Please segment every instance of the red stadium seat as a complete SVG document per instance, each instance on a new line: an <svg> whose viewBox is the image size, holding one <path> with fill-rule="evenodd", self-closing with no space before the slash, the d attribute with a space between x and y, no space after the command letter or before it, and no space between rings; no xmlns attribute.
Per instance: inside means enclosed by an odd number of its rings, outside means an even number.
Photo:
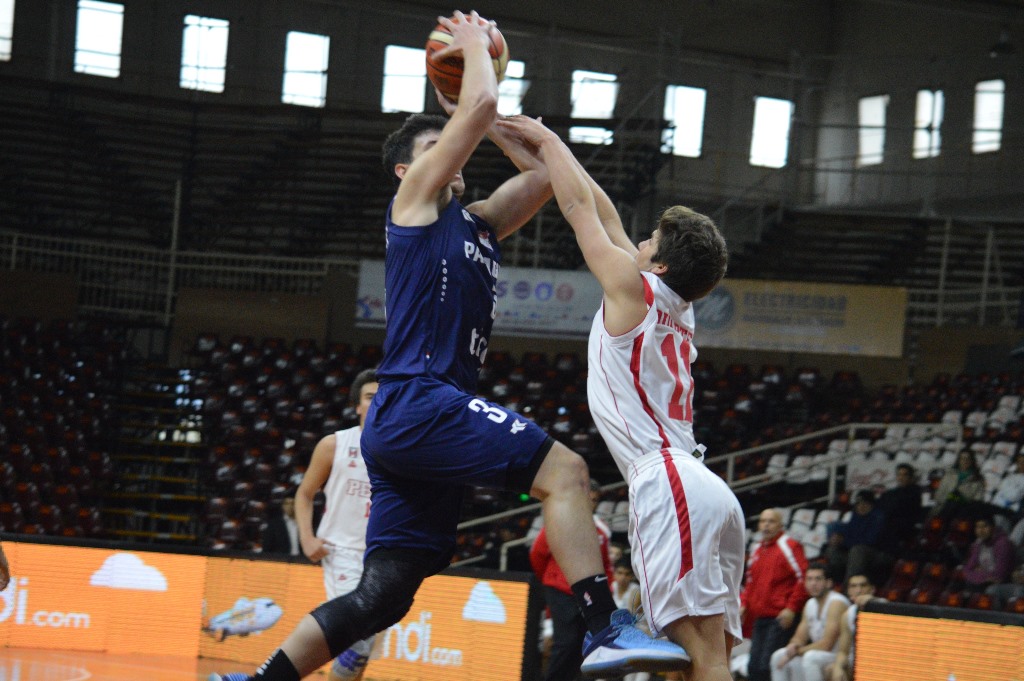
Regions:
<svg viewBox="0 0 1024 681"><path fill-rule="evenodd" d="M984 593L972 593L969 597L966 605L970 608L980 610L991 610L993 607L993 602L992 597Z"/></svg>
<svg viewBox="0 0 1024 681"><path fill-rule="evenodd" d="M1024 615L1024 596L1019 597L1013 597L1008 600L1004 607L1004 611Z"/></svg>

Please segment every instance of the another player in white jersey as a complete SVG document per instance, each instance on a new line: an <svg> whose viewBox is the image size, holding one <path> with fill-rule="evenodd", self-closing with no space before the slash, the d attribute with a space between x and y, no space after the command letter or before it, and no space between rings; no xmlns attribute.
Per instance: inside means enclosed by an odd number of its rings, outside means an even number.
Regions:
<svg viewBox="0 0 1024 681"><path fill-rule="evenodd" d="M296 493L295 506L302 550L309 559L322 565L327 601L355 590L363 571L363 559L366 548L365 538L370 506L370 482L360 450L360 438L367 410L378 388L375 371L370 369L358 374L352 383L350 397L359 418L359 425L324 437L315 448L308 468ZM334 659L330 674L331 681L358 681L362 676L372 648L374 635L356 643ZM314 497L322 488L326 498L324 514L314 536L312 521Z"/></svg>
<svg viewBox="0 0 1024 681"><path fill-rule="evenodd" d="M653 634L663 633L685 648L692 660L684 675L708 681L730 681L729 656L732 646L740 640L739 595L744 559L744 518L738 501L726 484L703 464L703 448L693 439L691 362L695 359L693 302L709 293L723 277L727 266L726 244L711 219L679 205L664 210L650 239L636 247L628 239L613 204L557 136L538 122L519 116L500 122L508 129L518 131L546 163L559 206L572 227L587 263L604 290L604 299L591 331L588 355L588 393L590 410L620 470L629 483L631 557L641 588L642 603Z"/></svg>

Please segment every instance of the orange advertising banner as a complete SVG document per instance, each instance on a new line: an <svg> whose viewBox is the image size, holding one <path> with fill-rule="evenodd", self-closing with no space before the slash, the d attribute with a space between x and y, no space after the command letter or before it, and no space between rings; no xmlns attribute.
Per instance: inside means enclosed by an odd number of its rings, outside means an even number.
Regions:
<svg viewBox="0 0 1024 681"><path fill-rule="evenodd" d="M12 582L0 595L0 646L215 658L227 661L223 670L251 672L275 650L301 619L325 599L322 573L318 566L240 558L212 557L15 542L3 542L12 570ZM444 574L429 578L420 589L412 609L402 621L378 635L377 644L364 678L368 681L416 681L442 678L454 681L502 681L522 679L527 645L536 650L536 641L528 641L530 582L482 577Z"/></svg>
<svg viewBox="0 0 1024 681"><path fill-rule="evenodd" d="M204 582L205 557L78 547L4 542L4 549L12 568L12 582L0 595L0 644L18 647L103 651L115 653L144 653L156 655L198 655L197 630L200 624L200 607Z"/></svg>
<svg viewBox="0 0 1024 681"><path fill-rule="evenodd" d="M251 671L265 660L294 628L302 617L324 600L325 594L321 571L315 566L242 559L208 558L207 563L203 629L204 635L199 643L201 655L243 663L241 670Z"/></svg>
<svg viewBox="0 0 1024 681"><path fill-rule="evenodd" d="M511 582L439 575L427 580L418 594L411 610L401 622L378 635L374 654L366 670L366 681L431 681L442 678L453 681L503 681L520 678L523 664L524 638L527 622L529 586L527 582Z"/></svg>
<svg viewBox="0 0 1024 681"><path fill-rule="evenodd" d="M857 681L891 681L899 679L913 679L917 681L1004 681L1024 678L1024 626L872 612L862 612L858 614L856 639L855 674Z"/></svg>

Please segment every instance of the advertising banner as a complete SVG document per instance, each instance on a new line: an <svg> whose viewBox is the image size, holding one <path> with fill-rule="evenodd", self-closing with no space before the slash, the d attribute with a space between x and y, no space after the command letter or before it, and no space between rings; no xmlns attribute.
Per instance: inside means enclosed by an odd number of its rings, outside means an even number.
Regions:
<svg viewBox="0 0 1024 681"><path fill-rule="evenodd" d="M229 661L223 671L252 671L269 656L307 613L321 603L326 595L319 566L254 559L179 555L145 551L128 551L5 541L3 546L12 568L12 582L0 595L0 646L211 658ZM457 681L504 681L523 678L525 667L536 668L536 627L540 613L529 611L530 581L496 578L440 574L426 579L405 619L381 633L364 678L368 681L413 681L442 678Z"/></svg>
<svg viewBox="0 0 1024 681"><path fill-rule="evenodd" d="M699 347L891 357L902 356L907 293L903 288L734 279L725 279L713 292L695 304L697 327L695 343ZM495 334L586 339L603 296L599 284L589 271L564 271L509 267L500 269L496 294ZM364 260L361 264L356 313L357 326L384 327L385 319L384 262Z"/></svg>
<svg viewBox="0 0 1024 681"><path fill-rule="evenodd" d="M697 302L695 309L697 324L695 343L699 347L731 348L778 351L894 357L902 356L907 293L904 288L732 279L727 278L705 298Z"/></svg>
<svg viewBox="0 0 1024 681"><path fill-rule="evenodd" d="M102 549L4 542L4 549L12 568L12 582L0 595L0 646L102 651L113 653L143 653L155 655L197 656L205 557Z"/></svg>
<svg viewBox="0 0 1024 681"><path fill-rule="evenodd" d="M243 559L208 558L206 565L205 611L199 651L203 656L242 662L245 669L262 663L306 614L324 600L325 595L321 571L315 566Z"/></svg>
<svg viewBox="0 0 1024 681"><path fill-rule="evenodd" d="M589 272L503 267L499 271L496 298L495 334L542 337L586 338L602 298L600 286ZM384 262L364 260L361 262L356 311L357 326L384 327L385 321Z"/></svg>
<svg viewBox="0 0 1024 681"><path fill-rule="evenodd" d="M856 681L892 681L896 679L913 679L917 681L1005 681L1011 679L1024 679L1024 628L1021 617L1006 614L944 608L918 608L913 616L876 612L860 612L857 619L855 673ZM956 615L1007 619L1007 623L955 620ZM930 616L924 616L928 611L935 612Z"/></svg>
<svg viewBox="0 0 1024 681"><path fill-rule="evenodd" d="M456 681L502 681L521 678L525 637L529 583L501 581L439 575L427 580L417 595L412 609L402 621L379 635L374 654L367 668L366 681L397 679L405 681L433 681L437 679Z"/></svg>

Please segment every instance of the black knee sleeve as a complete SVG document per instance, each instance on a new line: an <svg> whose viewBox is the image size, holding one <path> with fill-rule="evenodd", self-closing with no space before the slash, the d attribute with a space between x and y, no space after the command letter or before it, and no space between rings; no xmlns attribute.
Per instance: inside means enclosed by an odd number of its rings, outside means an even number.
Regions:
<svg viewBox="0 0 1024 681"><path fill-rule="evenodd" d="M355 643L400 621L411 608L414 596L423 580L431 573L430 568L438 557L432 552L407 549L378 549L366 556L363 574L357 587L350 593L328 601L312 611L311 615L323 630L332 656L335 657Z"/></svg>

